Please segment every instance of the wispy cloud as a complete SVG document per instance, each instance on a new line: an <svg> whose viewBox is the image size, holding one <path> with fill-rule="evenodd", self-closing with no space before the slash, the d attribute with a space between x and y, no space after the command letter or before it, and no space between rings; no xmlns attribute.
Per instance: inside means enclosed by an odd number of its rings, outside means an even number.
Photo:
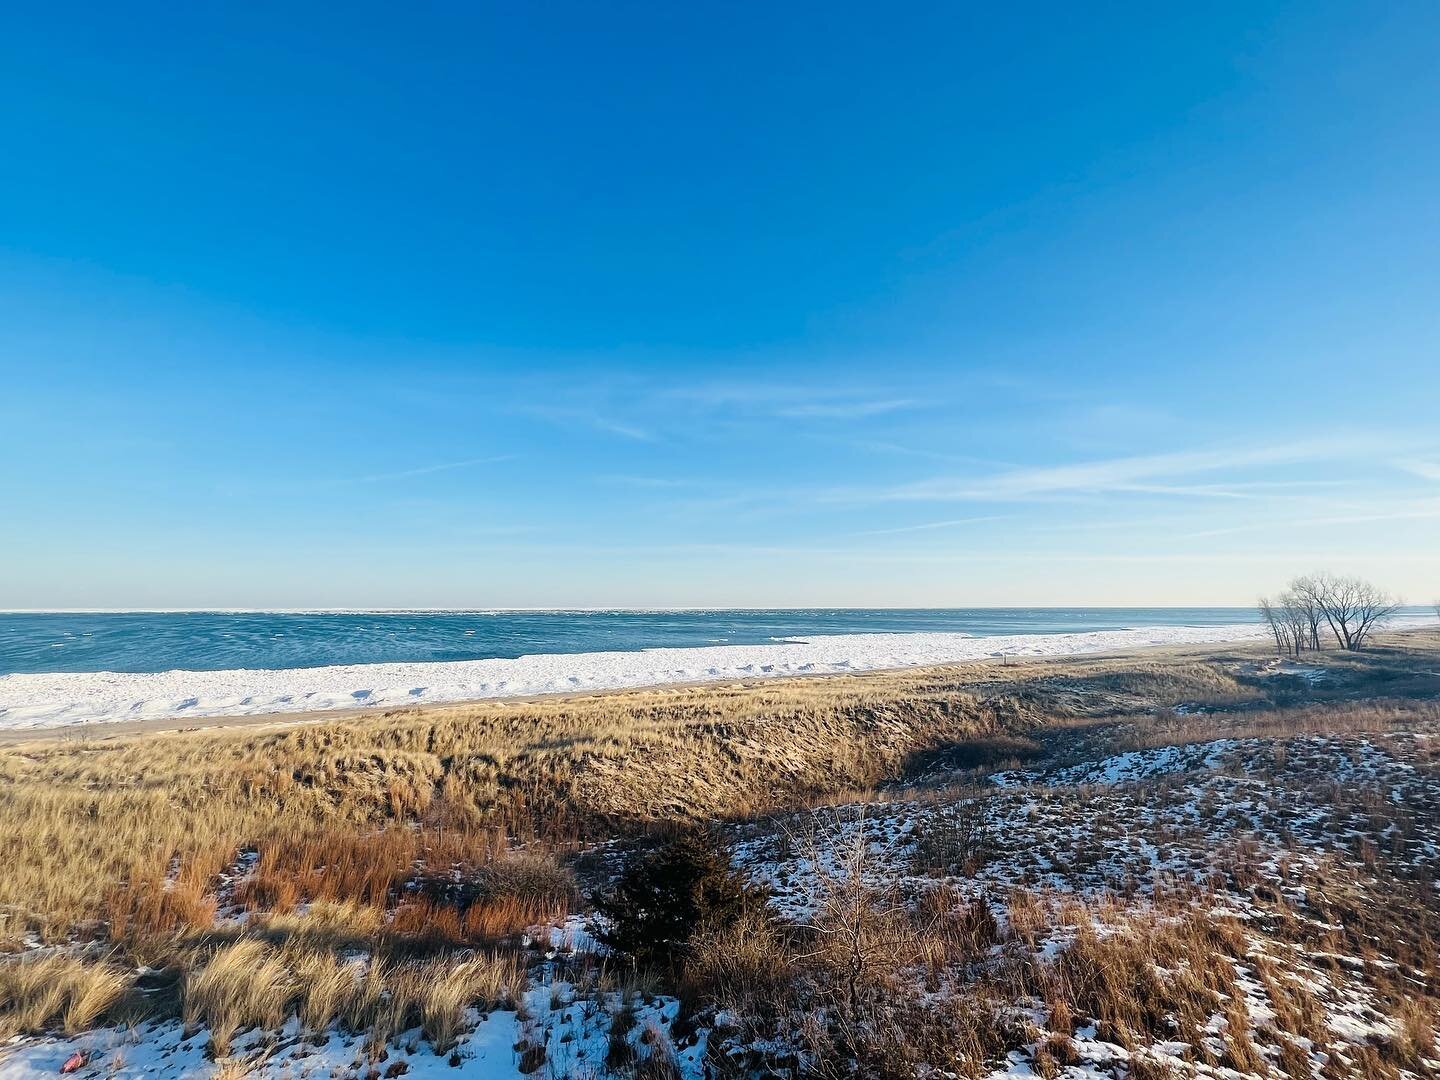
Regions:
<svg viewBox="0 0 1440 1080"><path fill-rule="evenodd" d="M1285 529L1290 530L1318 527L1410 520L1440 520L1440 500L1422 500L1399 504L1393 508L1322 515L1299 519L1291 519L1279 524L1273 521L1246 523L1189 533L1191 538L1208 538L1250 532Z"/></svg>
<svg viewBox="0 0 1440 1080"><path fill-rule="evenodd" d="M1014 466L1002 461L973 455L953 454L921 447L914 447L884 440L852 440L848 444L856 449L870 453L911 457L946 462L953 464L978 465L990 467Z"/></svg>
<svg viewBox="0 0 1440 1080"><path fill-rule="evenodd" d="M360 483L370 483L409 478L513 460L515 456L507 454L486 457L439 463L390 472L379 473L355 478L353 482Z"/></svg>
<svg viewBox="0 0 1440 1080"><path fill-rule="evenodd" d="M585 417L596 430L636 441L655 441L656 435L647 429L631 424L596 415Z"/></svg>
<svg viewBox="0 0 1440 1080"><path fill-rule="evenodd" d="M1409 459L1395 462L1396 466L1402 470L1424 479L1440 482L1440 462L1434 462L1422 460Z"/></svg>
<svg viewBox="0 0 1440 1080"><path fill-rule="evenodd" d="M542 552L563 556L617 556L634 559L717 555L840 559L849 564L950 565L983 564L1138 564L1145 563L1178 565L1268 563L1292 570L1298 561L1345 563L1354 557L1355 552L1320 546L1287 549L1273 546L1242 550L1213 550L1167 551L1133 550L1108 552L1013 549L940 550L919 548L883 549L871 547L814 545L806 544L693 543L612 545L528 542L514 550L532 555ZM1430 564L1434 557L1431 551L1399 550L1385 553L1388 562Z"/></svg>
<svg viewBox="0 0 1440 1080"><path fill-rule="evenodd" d="M673 489L691 487L693 482L682 479L639 475L609 474L596 477L597 482L620 486L647 489Z"/></svg>
<svg viewBox="0 0 1440 1080"><path fill-rule="evenodd" d="M972 517L954 519L897 527L862 531L853 534L859 536L868 536L889 535L954 528L969 525L1007 519L1010 515L984 515Z"/></svg>
<svg viewBox="0 0 1440 1080"><path fill-rule="evenodd" d="M868 498L877 501L1022 501L1126 492L1208 498L1248 498L1245 486L1240 483L1190 483L1185 478L1208 474L1371 456L1386 444L1384 440L1355 437L1290 442L1246 447L1230 447L1125 457L1052 466L1013 469L986 476L933 478L870 492Z"/></svg>
<svg viewBox="0 0 1440 1080"><path fill-rule="evenodd" d="M926 403L917 399L875 392L876 387L852 386L837 388L819 388L809 385L778 383L708 383L670 389L662 396L711 410L725 410L790 419L860 419L920 407Z"/></svg>
<svg viewBox="0 0 1440 1080"><path fill-rule="evenodd" d="M650 429L590 409L561 406L526 405L519 407L516 411L567 427L587 427L600 432L636 441L654 442L658 438Z"/></svg>
<svg viewBox="0 0 1440 1080"><path fill-rule="evenodd" d="M917 407L920 403L911 399L876 400L821 402L809 402L775 409L775 416L796 419L859 419Z"/></svg>
<svg viewBox="0 0 1440 1080"><path fill-rule="evenodd" d="M680 386L673 386L660 390L658 396L664 399L686 402L709 408L772 409L781 405L794 404L818 397L813 388L795 384L753 381L723 382L709 381Z"/></svg>

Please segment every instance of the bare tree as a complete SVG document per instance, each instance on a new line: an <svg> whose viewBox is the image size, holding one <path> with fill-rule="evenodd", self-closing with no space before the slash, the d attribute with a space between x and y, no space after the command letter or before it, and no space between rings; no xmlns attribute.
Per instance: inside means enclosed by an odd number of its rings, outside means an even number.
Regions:
<svg viewBox="0 0 1440 1080"><path fill-rule="evenodd" d="M1289 595L1300 610L1308 638L1308 648L1319 652L1322 646L1320 627L1324 619L1323 612L1314 598L1306 595L1297 590L1293 590Z"/></svg>
<svg viewBox="0 0 1440 1080"><path fill-rule="evenodd" d="M1289 650L1288 629L1280 610L1266 597L1261 597L1257 605L1260 616L1271 632L1274 637L1278 655L1284 656Z"/></svg>
<svg viewBox="0 0 1440 1080"><path fill-rule="evenodd" d="M1292 591L1283 595L1280 600L1280 609L1288 629L1288 634L1293 653L1298 658L1301 652L1311 647L1312 636L1310 619L1306 602Z"/></svg>
<svg viewBox="0 0 1440 1080"><path fill-rule="evenodd" d="M1401 605L1400 599L1366 582L1356 582L1359 587L1355 609L1357 621L1353 635L1354 649L1361 649L1372 631L1386 622L1397 612Z"/></svg>
<svg viewBox="0 0 1440 1080"><path fill-rule="evenodd" d="M1372 631L1392 615L1399 608L1399 601L1372 584L1357 577L1320 573L1294 579L1290 590L1305 602L1316 606L1341 648L1353 651L1361 649Z"/></svg>
<svg viewBox="0 0 1440 1080"><path fill-rule="evenodd" d="M1262 597L1258 604L1259 613L1275 638L1277 650L1281 655L1289 654L1298 658L1304 650L1318 650L1321 646L1319 627L1324 619L1319 606L1308 596L1293 590L1273 600Z"/></svg>

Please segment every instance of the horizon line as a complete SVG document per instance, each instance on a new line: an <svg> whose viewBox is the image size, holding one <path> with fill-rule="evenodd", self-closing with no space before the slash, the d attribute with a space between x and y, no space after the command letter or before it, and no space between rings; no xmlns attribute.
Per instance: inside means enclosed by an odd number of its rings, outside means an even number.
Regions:
<svg viewBox="0 0 1440 1080"><path fill-rule="evenodd" d="M1167 603L1131 604L1080 603L1076 604L1004 604L924 606L914 605L647 605L447 607L417 606L384 607L380 606L335 607L315 606L277 607L130 607L0 608L0 615L41 614L465 614L659 613L742 611L747 612L928 611L1091 610L1164 609L1187 610L1252 610L1254 604L1201 604ZM1425 604L1403 604L1402 607L1430 608Z"/></svg>

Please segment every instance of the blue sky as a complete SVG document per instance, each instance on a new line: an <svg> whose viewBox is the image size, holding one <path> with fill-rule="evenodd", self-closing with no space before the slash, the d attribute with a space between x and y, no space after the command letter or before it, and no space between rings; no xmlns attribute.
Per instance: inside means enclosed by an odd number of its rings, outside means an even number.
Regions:
<svg viewBox="0 0 1440 1080"><path fill-rule="evenodd" d="M297 12L287 5L102 6L11 12L0 40L0 607L1181 604L1241 603L1317 566L1362 573L1418 602L1440 593L1440 240L1440 7L1404 2L1122 6L866 5L377 5Z"/></svg>

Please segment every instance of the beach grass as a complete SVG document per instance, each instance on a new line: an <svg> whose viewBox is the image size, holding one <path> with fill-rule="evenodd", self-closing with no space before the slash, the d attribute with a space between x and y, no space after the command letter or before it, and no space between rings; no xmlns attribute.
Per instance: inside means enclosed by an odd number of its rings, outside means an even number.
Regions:
<svg viewBox="0 0 1440 1080"><path fill-rule="evenodd" d="M1265 722L1250 710L1300 696L1313 705L1379 695L1403 700L1440 689L1433 650L1440 634L1411 634L1393 636L1370 654L1324 654L1332 676L1323 684L1299 686L1291 678L1245 679L1236 668L1265 657L1257 647L1112 658L946 667L734 685L664 688L542 700L431 707L285 727L217 729L98 740L50 739L0 748L0 911L4 933L66 934L87 923L161 928L203 924L213 916L205 899L217 877L246 850L259 851L262 871L283 851L305 844L316 866L353 866L353 879L324 875L333 894L381 901L423 844L442 846L436 857L480 864L516 842L565 851L583 840L640 832L685 820L744 819L779 809L832 800L902 778L938 755L1135 714L1167 713L1162 738L1178 739L1192 719L1167 712L1174 705L1241 707L1246 724Z"/></svg>
<svg viewBox="0 0 1440 1080"><path fill-rule="evenodd" d="M686 824L723 822L763 833L786 814L874 800L959 805L982 774L1042 756L1052 761L1224 738L1281 739L1316 733L1402 732L1440 726L1440 634L1411 633L1380 640L1369 653L1317 656L1323 679L1288 672L1255 647L951 667L416 709L283 726L248 726L97 739L49 738L0 748L0 948L20 954L45 941L63 950L0 961L0 1023L6 1033L77 1029L149 1015L207 1027L218 1060L245 1028L273 1029L291 1015L306 1029L369 1032L373 1044L416 1026L439 1052L452 1046L472 1009L514 1002L525 983L525 932L536 925L557 925L585 903L572 858L595 842L648 843ZM1187 1019L1199 1040L1201 1012L1231 996L1244 944L1205 920L1186 920L1192 893L1154 899L1151 912L1068 908L1074 947L1040 977L1032 963L975 982L940 1026L924 1024L926 1003L902 987L915 971L974 966L990 949L1052 931L1059 901L1017 890L998 928L965 906L861 893L828 897L824 949L766 920L706 929L676 990L693 1003L751 1008L754 1023L782 1008L811 1009L817 985L869 1010L864 1047L815 1036L817 1048L882 1065L948 1057L976 1064L1017 1038L999 1003L1020 994L1045 1000L1052 1015L1039 1061L1062 1067L1070 1054L1065 1015L1105 1016L1114 1036L1139 1047L1163 1034L1158 1008ZM916 857L938 866L975 865L985 857L958 819L917 838ZM1422 1061L1434 1018L1430 995L1405 1020L1414 1051L1392 1039L1387 1060ZM1435 930L1427 912L1396 908L1420 936L1385 946L1421 970ZM1191 982L1136 992L1149 962L1193 968ZM1253 1048L1238 1036L1218 1061L1243 1070L1254 1065ZM1313 1006L1291 1001L1297 1040L1314 1024ZM1382 901L1358 889L1351 919ZM135 971L144 969L161 982L138 992ZM344 959L367 956L363 972Z"/></svg>

